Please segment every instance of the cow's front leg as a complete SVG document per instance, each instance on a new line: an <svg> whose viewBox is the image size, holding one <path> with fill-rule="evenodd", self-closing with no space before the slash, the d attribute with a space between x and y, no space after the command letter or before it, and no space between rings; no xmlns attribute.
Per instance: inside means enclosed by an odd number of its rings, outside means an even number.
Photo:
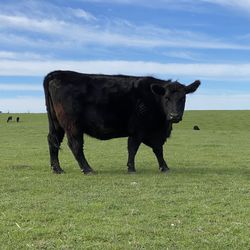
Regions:
<svg viewBox="0 0 250 250"><path fill-rule="evenodd" d="M128 171L130 173L132 173L136 172L135 167L135 156L141 143L142 142L138 139L134 137L129 137L128 140L128 163L127 161Z"/></svg>
<svg viewBox="0 0 250 250"><path fill-rule="evenodd" d="M88 174L92 172L94 172L92 168L89 165L84 155L83 150L83 134L81 133L75 134L67 133L68 140L68 144L73 154L79 165L81 169L84 174Z"/></svg>
<svg viewBox="0 0 250 250"><path fill-rule="evenodd" d="M154 147L153 150L153 151L157 158L159 166L159 169L163 172L167 172L169 169L166 162L165 161L163 155L163 147L161 146L156 146L158 147Z"/></svg>

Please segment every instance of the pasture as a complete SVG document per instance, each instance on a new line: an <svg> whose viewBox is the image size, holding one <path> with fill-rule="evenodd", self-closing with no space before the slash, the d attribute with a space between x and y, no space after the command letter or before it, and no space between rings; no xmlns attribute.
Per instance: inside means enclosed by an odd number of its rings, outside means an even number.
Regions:
<svg viewBox="0 0 250 250"><path fill-rule="evenodd" d="M133 175L127 174L127 151L126 138L102 141L85 136L85 151L87 159L97 174L89 176L83 176L64 139L60 155L61 165L67 174L59 175L52 174L49 165L49 156L47 142L48 127L46 114L12 114L13 117L20 116L20 122L6 122L8 114L0 114L0 249L7 249L250 249L250 111L186 111L182 123L174 125L172 136L164 147L165 157L171 170L168 174L159 173L157 162L150 149L142 145L139 150L136 160L137 173ZM193 131L193 125L198 125L201 131Z"/></svg>

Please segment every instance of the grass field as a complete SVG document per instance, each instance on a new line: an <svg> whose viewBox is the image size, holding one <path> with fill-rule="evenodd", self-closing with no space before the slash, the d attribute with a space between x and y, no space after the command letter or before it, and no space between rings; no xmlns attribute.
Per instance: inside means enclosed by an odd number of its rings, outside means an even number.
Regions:
<svg viewBox="0 0 250 250"><path fill-rule="evenodd" d="M107 141L99 141L90 137L85 137L85 151L88 161L99 174L90 176L83 175L69 150L65 139L60 154L61 164L67 174L53 175L49 167L49 157L47 143L47 118L45 114L20 114L21 122L6 123L7 114L0 114L0 249L250 249L250 111L186 111L183 122L175 126L171 138L165 146L165 157L171 170L167 175L158 172L157 163L150 149L145 146L140 147L136 160L138 172L134 175L127 174L126 161L127 161L126 138ZM201 131L193 131L192 128L195 124L200 126Z"/></svg>

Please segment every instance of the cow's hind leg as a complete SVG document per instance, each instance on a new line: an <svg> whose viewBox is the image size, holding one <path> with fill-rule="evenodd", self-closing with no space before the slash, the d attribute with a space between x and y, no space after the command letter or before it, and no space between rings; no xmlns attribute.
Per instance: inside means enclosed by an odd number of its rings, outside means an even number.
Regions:
<svg viewBox="0 0 250 250"><path fill-rule="evenodd" d="M82 172L85 174L90 174L88 173L94 172L92 168L89 165L84 155L83 150L83 133L80 133L80 132L72 134L71 132L67 133L68 143L68 144L72 152L80 167Z"/></svg>
<svg viewBox="0 0 250 250"><path fill-rule="evenodd" d="M129 173L133 173L136 172L135 167L135 156L141 143L141 141L137 138L133 137L129 137L128 140L128 163L127 161L128 171Z"/></svg>
<svg viewBox="0 0 250 250"><path fill-rule="evenodd" d="M169 169L166 162L165 161L163 155L163 147L161 146L155 146L157 147L153 147L153 151L156 156L157 160L158 160L159 168L162 172L167 172Z"/></svg>
<svg viewBox="0 0 250 250"><path fill-rule="evenodd" d="M51 127L48 136L48 140L50 155L50 162L53 172L59 174L64 172L60 166L60 165L58 157L60 146L61 143L63 139L65 133L63 129L60 127L56 129Z"/></svg>

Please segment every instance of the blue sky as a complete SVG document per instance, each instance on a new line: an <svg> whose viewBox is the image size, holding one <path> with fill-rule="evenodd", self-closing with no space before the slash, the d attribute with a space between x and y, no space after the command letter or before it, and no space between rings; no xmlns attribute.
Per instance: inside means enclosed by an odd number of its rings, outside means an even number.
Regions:
<svg viewBox="0 0 250 250"><path fill-rule="evenodd" d="M0 5L0 110L6 112L45 112L44 98L42 84L43 77L50 71L58 69L67 69L90 73L145 75L150 75L164 79L178 80L182 83L187 84L197 79L202 80L202 85L196 93L188 97L186 109L250 109L250 0L130 0L22 0L1 0Z"/></svg>

